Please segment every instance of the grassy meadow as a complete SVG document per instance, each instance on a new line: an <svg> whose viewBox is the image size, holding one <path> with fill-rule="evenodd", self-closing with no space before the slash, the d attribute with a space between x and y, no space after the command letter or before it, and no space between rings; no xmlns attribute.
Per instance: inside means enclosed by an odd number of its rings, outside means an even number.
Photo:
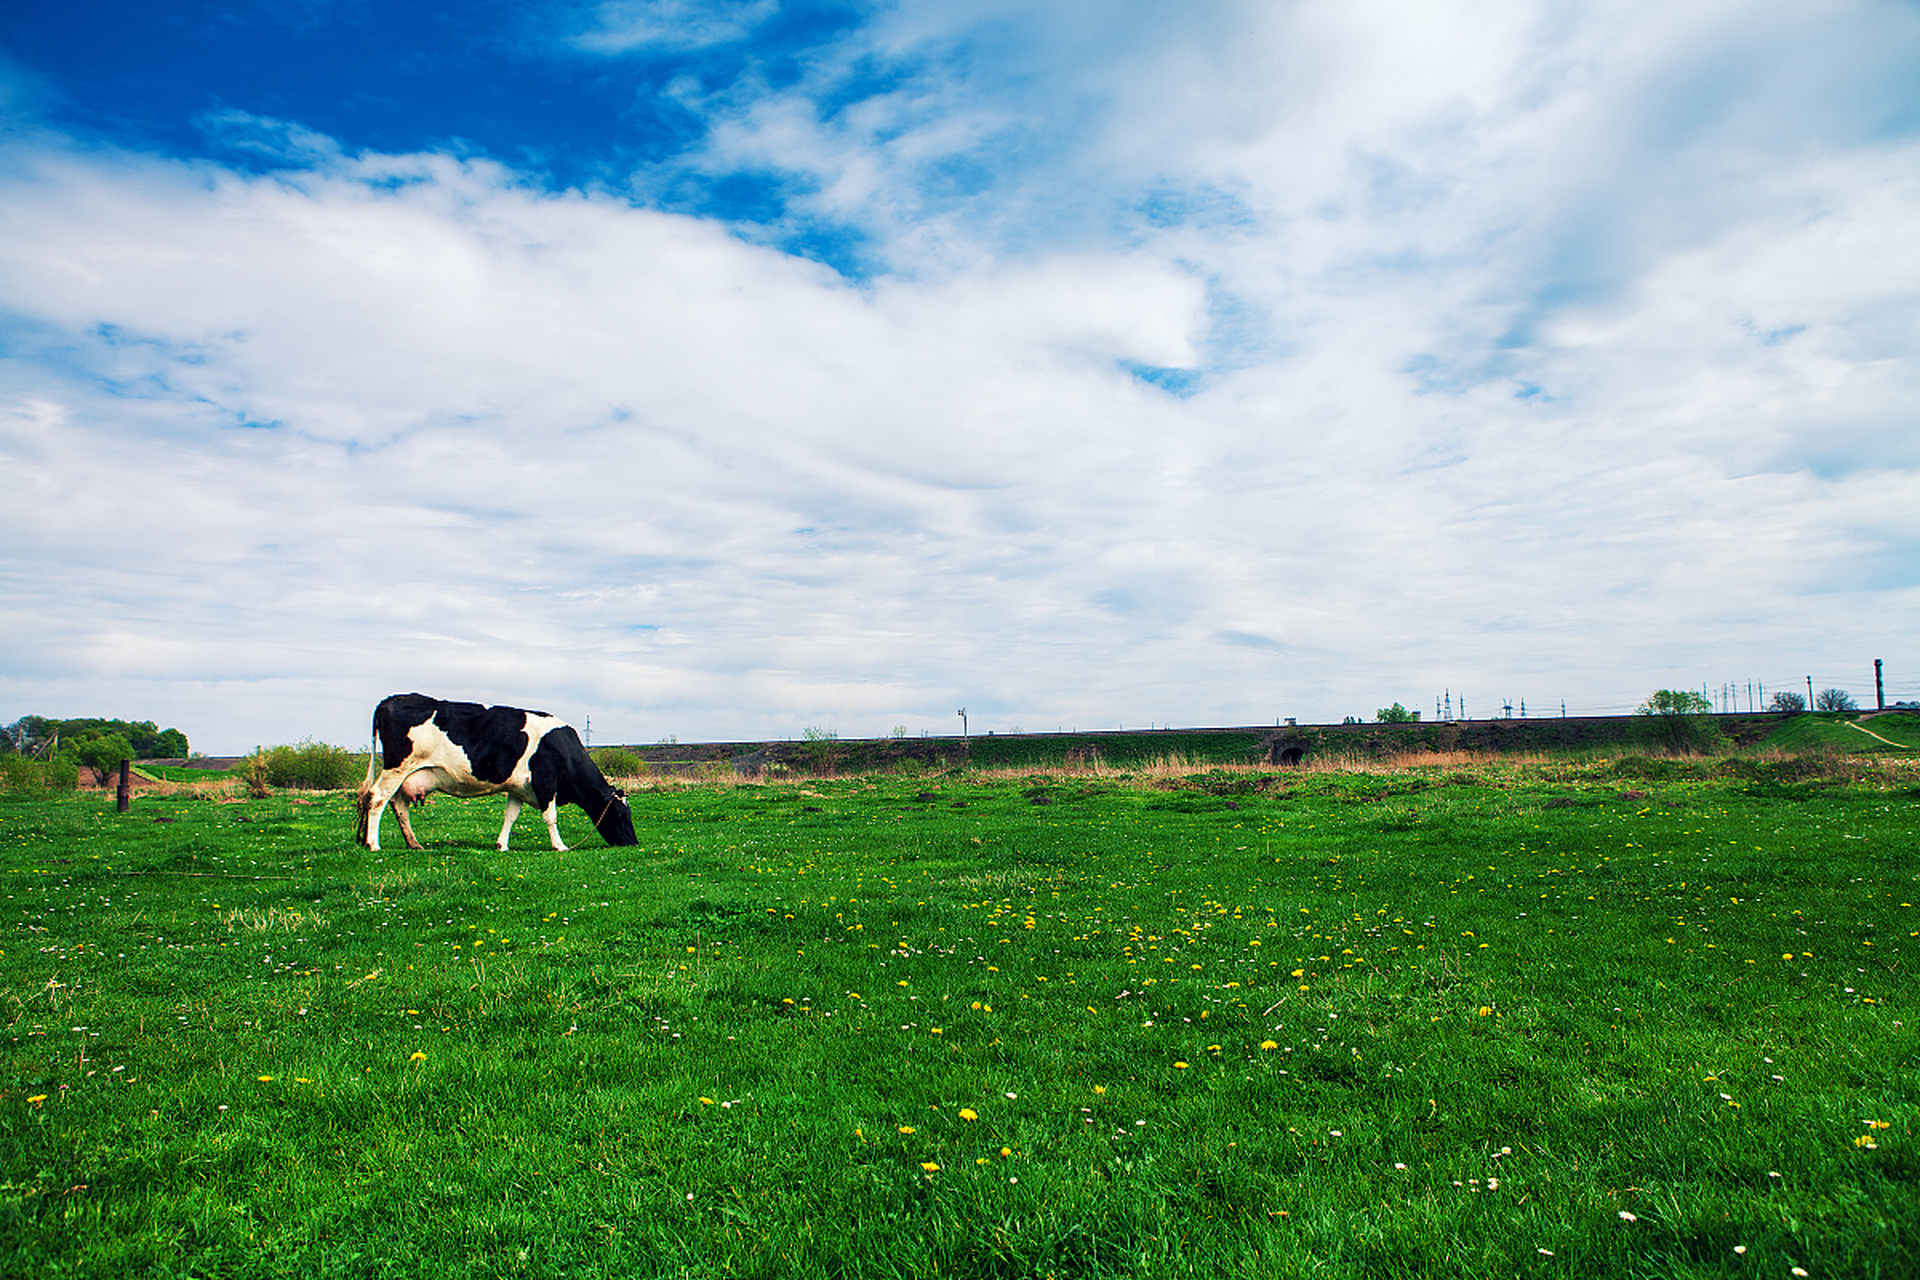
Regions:
<svg viewBox="0 0 1920 1280"><path fill-rule="evenodd" d="M110 793L0 800L0 1275L13 1276L1909 1276L1920 1273L1919 778L1911 761L1778 758L1717 775L1681 761L1452 762L1368 771L1209 768L651 784L632 795L640 848L606 848L578 810L563 811L564 855L524 816L511 853L492 849L501 801L441 801L415 810L425 851L356 849L350 793L287 793L252 801L236 786L162 789L116 815Z"/></svg>

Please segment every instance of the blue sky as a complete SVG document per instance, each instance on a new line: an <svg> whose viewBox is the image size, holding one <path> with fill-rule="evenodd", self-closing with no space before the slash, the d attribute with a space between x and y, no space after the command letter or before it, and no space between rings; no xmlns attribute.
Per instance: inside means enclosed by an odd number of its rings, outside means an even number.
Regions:
<svg viewBox="0 0 1920 1280"><path fill-rule="evenodd" d="M976 730L1329 719L1464 695L1469 713L1627 710L1654 687L1839 685L1870 697L1872 658L1886 658L1895 695L1920 696L1920 376L1920 11L1901 3L1212 3L526 3L10 4L0 16L0 594L0 714L121 714L176 724L211 752L309 736L357 742L373 701L405 688L592 716L596 741L951 731L964 704Z"/></svg>

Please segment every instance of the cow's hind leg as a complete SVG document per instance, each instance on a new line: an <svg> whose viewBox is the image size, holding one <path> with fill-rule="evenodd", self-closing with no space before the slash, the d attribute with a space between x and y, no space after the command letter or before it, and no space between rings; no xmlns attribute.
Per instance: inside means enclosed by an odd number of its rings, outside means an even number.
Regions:
<svg viewBox="0 0 1920 1280"><path fill-rule="evenodd" d="M392 796L391 805L409 848L418 850L424 848L412 830L409 819L410 806L403 792Z"/></svg>
<svg viewBox="0 0 1920 1280"><path fill-rule="evenodd" d="M508 851L510 831L522 808L522 801L517 797L509 794L507 799L504 819L497 842L497 850Z"/></svg>

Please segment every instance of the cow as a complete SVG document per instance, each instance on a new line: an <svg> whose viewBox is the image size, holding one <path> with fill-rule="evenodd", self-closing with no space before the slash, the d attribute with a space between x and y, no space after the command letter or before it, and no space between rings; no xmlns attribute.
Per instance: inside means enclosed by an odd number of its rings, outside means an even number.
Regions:
<svg viewBox="0 0 1920 1280"><path fill-rule="evenodd" d="M382 811L391 803L409 848L422 848L409 825L408 806L436 790L463 798L504 793L509 797L496 848L507 851L510 831L523 805L532 805L544 816L553 849L566 852L557 827L557 809L562 802L581 806L609 845L632 846L638 844L626 798L607 782L572 728L544 712L441 700L416 693L389 695L374 710L372 753L367 776L358 793L359 842L377 852Z"/></svg>

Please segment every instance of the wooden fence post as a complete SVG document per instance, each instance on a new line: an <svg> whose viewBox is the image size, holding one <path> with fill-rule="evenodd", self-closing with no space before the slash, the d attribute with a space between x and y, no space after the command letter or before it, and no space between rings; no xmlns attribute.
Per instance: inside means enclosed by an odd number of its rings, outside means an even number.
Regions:
<svg viewBox="0 0 1920 1280"><path fill-rule="evenodd" d="M130 761L123 758L120 763L116 807L119 814L128 812L130 805Z"/></svg>

